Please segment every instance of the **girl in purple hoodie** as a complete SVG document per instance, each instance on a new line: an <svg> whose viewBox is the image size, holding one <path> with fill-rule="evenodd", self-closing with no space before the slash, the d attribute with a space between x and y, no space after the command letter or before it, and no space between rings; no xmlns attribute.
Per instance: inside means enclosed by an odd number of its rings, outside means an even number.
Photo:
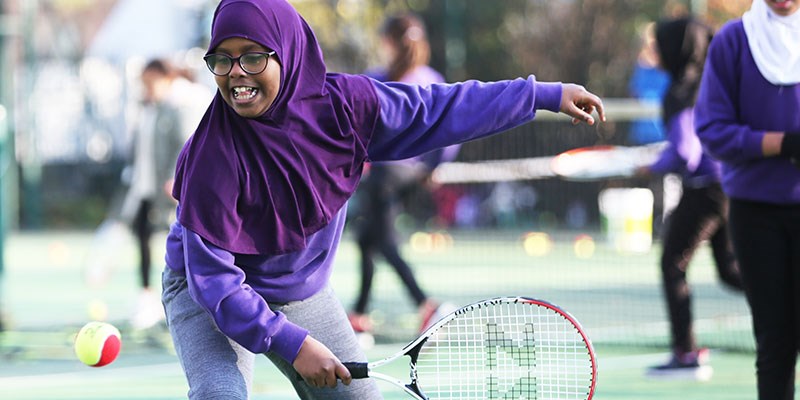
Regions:
<svg viewBox="0 0 800 400"><path fill-rule="evenodd" d="M291 382L302 399L380 399L380 394L372 379L354 381L342 361L366 361L345 311L328 284L334 257L343 231L347 202L359 182L365 161L395 160L416 156L432 150L497 133L532 120L539 109L565 112L576 122L595 123L593 112L605 119L601 100L578 85L539 82L533 77L489 83L475 81L424 86L401 83L381 83L366 76L328 73L313 31L286 0L222 0L215 11L206 62L219 88L198 128L182 150L177 163L173 195L178 201L177 218L168 235L162 298L175 348L189 384L189 399L248 399L255 354L265 354Z"/></svg>

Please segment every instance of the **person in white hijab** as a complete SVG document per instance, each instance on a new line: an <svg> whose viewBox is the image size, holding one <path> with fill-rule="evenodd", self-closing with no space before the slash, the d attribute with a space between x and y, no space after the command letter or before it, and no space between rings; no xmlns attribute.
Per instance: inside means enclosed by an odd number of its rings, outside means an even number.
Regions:
<svg viewBox="0 0 800 400"><path fill-rule="evenodd" d="M731 236L752 316L757 355L756 364L759 399L793 400L795 389L795 369L800 342L800 167L800 11L800 0L754 0L751 9L740 18L726 23L715 36L710 46L695 110L695 125L698 136L708 153L723 163L722 187L730 200L729 221Z"/></svg>

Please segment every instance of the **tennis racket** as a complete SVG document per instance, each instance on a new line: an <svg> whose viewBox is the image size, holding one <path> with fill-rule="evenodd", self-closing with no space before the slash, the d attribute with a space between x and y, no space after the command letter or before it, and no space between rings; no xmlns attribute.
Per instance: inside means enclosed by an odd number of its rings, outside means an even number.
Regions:
<svg viewBox="0 0 800 400"><path fill-rule="evenodd" d="M552 159L550 167L553 173L562 179L576 181L592 181L633 177L637 168L650 164L655 161L658 155L663 148L662 144L632 147L608 145L600 145L577 148L559 154Z"/></svg>
<svg viewBox="0 0 800 400"><path fill-rule="evenodd" d="M594 350L587 336L576 319L560 308L547 302L523 297L501 297L481 301L461 308L444 317L396 354L379 361L367 363L345 363L354 378L372 377L389 382L401 388L414 398L421 400L446 399L471 400L499 399L532 400L536 399L587 400L593 398L597 371ZM380 367L406 356L410 357L410 379L405 381L377 372Z"/></svg>

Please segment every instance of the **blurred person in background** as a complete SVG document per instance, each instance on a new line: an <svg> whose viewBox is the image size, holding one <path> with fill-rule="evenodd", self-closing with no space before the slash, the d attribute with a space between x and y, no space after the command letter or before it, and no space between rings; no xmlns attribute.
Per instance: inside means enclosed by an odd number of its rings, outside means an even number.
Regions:
<svg viewBox="0 0 800 400"><path fill-rule="evenodd" d="M146 64L140 75L143 93L141 103L132 131L132 153L130 171L130 185L122 204L121 219L129 223L137 242L139 258L139 284L141 290L130 322L133 329L146 329L164 320L164 313L159 294L151 289L151 265L152 261L151 238L156 229L166 230L170 224L169 217L176 204L171 195L176 159L180 150L199 122L212 95L210 91L192 82L181 74L178 69L165 60L153 59Z"/></svg>
<svg viewBox="0 0 800 400"><path fill-rule="evenodd" d="M434 321L439 304L428 296L419 285L410 266L400 253L398 233L395 227L396 220L402 211L404 200L422 188L434 190L431 174L439 163L454 160L461 145L454 145L405 160L371 163L355 195L356 203L351 217L356 233L360 256L361 286L353 309L349 316L350 322L356 332L368 332L372 330L372 323L367 313L368 305L375 269L375 256L378 252L397 273L418 309L421 331ZM410 13L404 13L386 18L380 33L382 55L387 67L374 71L369 71L367 75L384 82L393 81L423 85L445 82L443 76L428 65L430 57L430 49L424 24L419 17Z"/></svg>
<svg viewBox="0 0 800 400"><path fill-rule="evenodd" d="M793 0L754 0L749 10L740 18L728 22L719 30L710 47L696 106L695 124L698 136L709 153L723 162L722 185L730 200L729 225L734 249L742 274L746 295L751 312L756 346L756 364L758 395L759 400L790 400L794 398L797 355L800 348L800 22L800 2Z"/></svg>
<svg viewBox="0 0 800 400"><path fill-rule="evenodd" d="M727 230L727 217L728 201L721 187L719 163L704 152L694 129L694 107L708 48L713 36L713 29L690 16L659 21L655 28L656 64L669 74L670 82L662 103L662 117L668 144L654 163L637 171L640 176L674 173L681 175L682 189L680 201L667 218L662 244L660 266L670 325L672 355L666 363L649 368L647 374L654 377L679 377L706 381L711 377L712 369L707 363L709 356L708 349L699 348L693 331L691 291L687 282L687 271L694 255L702 243L708 241L719 277L726 286L737 291L742 291L741 278Z"/></svg>
<svg viewBox="0 0 800 400"><path fill-rule="evenodd" d="M658 66L658 52L655 39L655 23L651 22L646 25L641 34L641 46L629 84L629 89L632 96L642 101L649 102L661 102L669 85L670 75ZM630 141L635 144L646 144L664 140L664 127L662 122L657 118L637 119L632 122Z"/></svg>

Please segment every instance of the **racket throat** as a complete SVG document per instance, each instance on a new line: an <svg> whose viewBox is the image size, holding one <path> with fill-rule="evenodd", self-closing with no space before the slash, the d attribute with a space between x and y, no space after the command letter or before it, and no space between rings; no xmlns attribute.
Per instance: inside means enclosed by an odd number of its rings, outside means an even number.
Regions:
<svg viewBox="0 0 800 400"><path fill-rule="evenodd" d="M418 398L427 400L429 398L420 392L420 391L415 380L412 383L405 385L406 391L413 394L417 396Z"/></svg>
<svg viewBox="0 0 800 400"><path fill-rule="evenodd" d="M417 363L419 355L421 349L428 340L428 337L427 336L405 354L410 358L409 365L409 372L410 384L405 385L406 391L415 395L421 399L428 399L420 390L418 386L418 376Z"/></svg>

